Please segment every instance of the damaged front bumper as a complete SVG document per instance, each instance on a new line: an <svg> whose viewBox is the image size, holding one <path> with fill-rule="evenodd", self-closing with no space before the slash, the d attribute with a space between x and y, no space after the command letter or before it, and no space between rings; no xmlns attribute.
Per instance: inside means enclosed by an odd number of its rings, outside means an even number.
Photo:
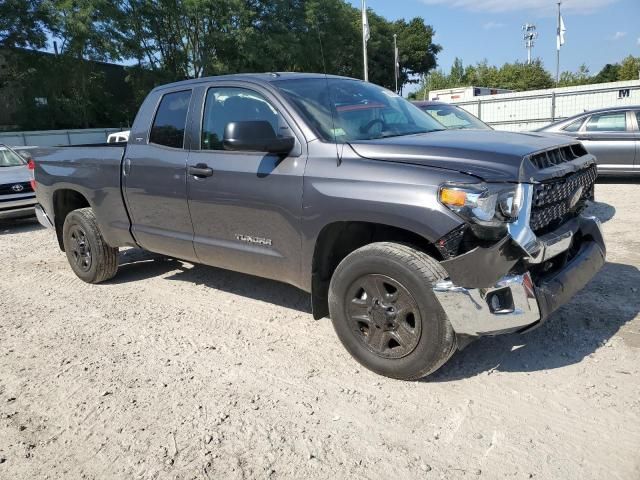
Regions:
<svg viewBox="0 0 640 480"><path fill-rule="evenodd" d="M559 229L544 236L537 237L528 229L528 222L515 226L503 240L489 248L478 248L442 263L450 277L435 284L433 290L458 335L474 337L527 330L539 324L558 308L567 302L592 279L605 262L606 250L598 218L581 215L563 224ZM568 254L570 249L572 254L546 273L542 267L547 263L553 264L554 260ZM522 272L515 275L510 273L517 264Z"/></svg>

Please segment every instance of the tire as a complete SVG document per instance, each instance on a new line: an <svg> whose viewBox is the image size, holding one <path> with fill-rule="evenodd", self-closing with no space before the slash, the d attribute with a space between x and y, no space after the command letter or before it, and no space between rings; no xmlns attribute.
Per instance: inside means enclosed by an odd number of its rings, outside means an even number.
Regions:
<svg viewBox="0 0 640 480"><path fill-rule="evenodd" d="M329 311L335 331L348 352L365 367L381 375L401 380L416 380L434 372L446 362L454 352L456 344L455 334L447 317L432 291L432 284L447 277L446 272L438 262L423 252L403 244L382 242L371 244L354 251L342 260L332 276L329 288Z"/></svg>
<svg viewBox="0 0 640 480"><path fill-rule="evenodd" d="M82 208L69 213L65 219L63 227L63 242L68 261L75 274L85 282L95 284L114 278L118 268L118 249L110 247L103 238L98 226L95 215L91 208Z"/></svg>

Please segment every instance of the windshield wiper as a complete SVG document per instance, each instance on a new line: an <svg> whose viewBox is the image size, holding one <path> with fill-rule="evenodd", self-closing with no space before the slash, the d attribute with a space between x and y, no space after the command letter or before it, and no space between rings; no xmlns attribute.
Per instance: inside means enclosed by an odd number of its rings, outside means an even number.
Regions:
<svg viewBox="0 0 640 480"><path fill-rule="evenodd" d="M405 136L417 135L439 131L443 131L447 129L444 128L442 129L435 129L419 131L409 132L400 133L384 134L378 137L376 137L376 139L387 138Z"/></svg>

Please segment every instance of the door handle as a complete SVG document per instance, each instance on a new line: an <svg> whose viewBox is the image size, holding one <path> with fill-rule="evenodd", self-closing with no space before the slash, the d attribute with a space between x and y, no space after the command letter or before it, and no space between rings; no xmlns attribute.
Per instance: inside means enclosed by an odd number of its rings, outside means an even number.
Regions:
<svg viewBox="0 0 640 480"><path fill-rule="evenodd" d="M209 168L207 164L199 163L194 166L188 166L188 173L196 177L201 178L209 177L213 175L213 169Z"/></svg>

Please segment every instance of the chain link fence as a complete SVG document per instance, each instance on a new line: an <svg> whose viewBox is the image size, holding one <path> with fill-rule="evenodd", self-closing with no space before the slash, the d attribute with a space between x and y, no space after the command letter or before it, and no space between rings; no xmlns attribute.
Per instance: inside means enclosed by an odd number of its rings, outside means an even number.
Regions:
<svg viewBox="0 0 640 480"><path fill-rule="evenodd" d="M98 143L105 143L109 134L120 131L120 128L103 128L99 129L81 129L59 130L37 131L13 132L0 132L0 143L12 146L36 146L40 147L89 144Z"/></svg>
<svg viewBox="0 0 640 480"><path fill-rule="evenodd" d="M623 106L640 105L640 80L542 90L477 97L472 100L455 101L451 102L462 107L496 129L514 131L527 131L542 127L556 121L590 110L602 108Z"/></svg>

